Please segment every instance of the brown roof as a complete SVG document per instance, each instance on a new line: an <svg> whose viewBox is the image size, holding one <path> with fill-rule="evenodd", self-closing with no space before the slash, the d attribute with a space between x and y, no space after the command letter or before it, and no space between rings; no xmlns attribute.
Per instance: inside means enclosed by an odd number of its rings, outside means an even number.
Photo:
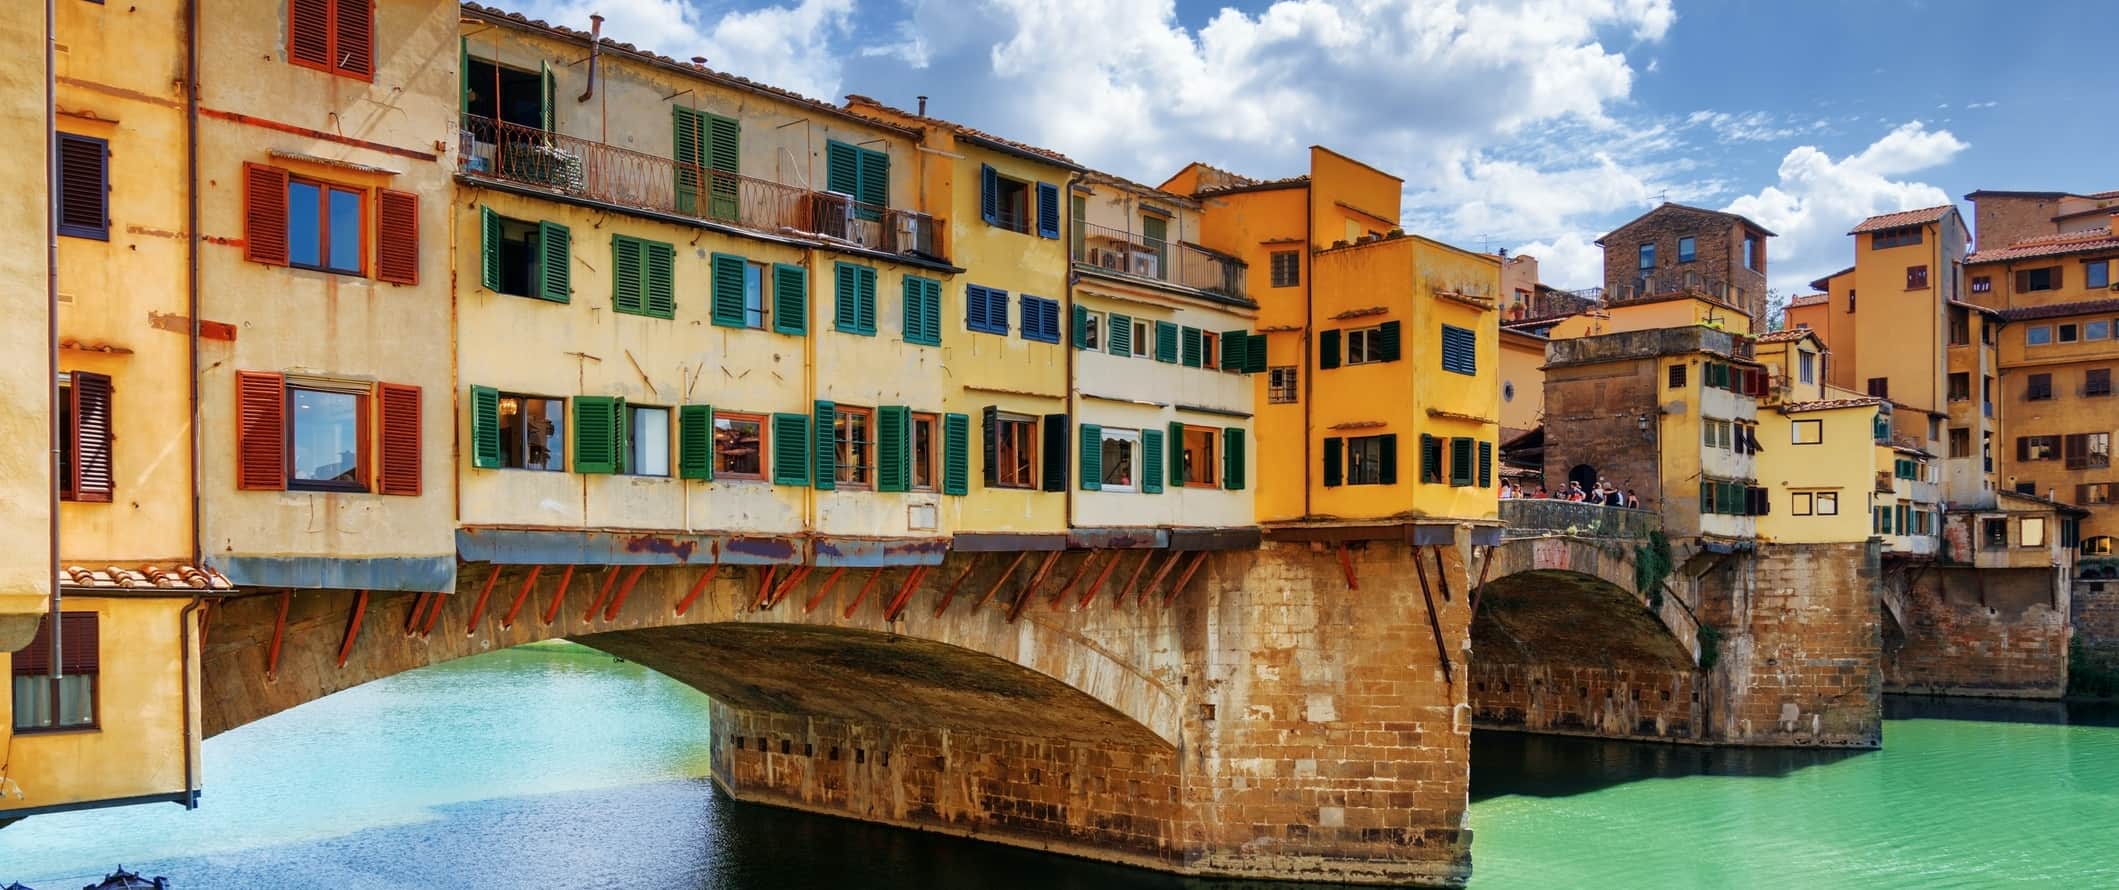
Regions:
<svg viewBox="0 0 2119 890"><path fill-rule="evenodd" d="M1807 328L1792 328L1761 334L1755 338L1756 342L1763 343L1790 342L1814 336L1815 332Z"/></svg>
<svg viewBox="0 0 2119 890"><path fill-rule="evenodd" d="M1743 216L1725 211L1714 210L1666 201L1649 211L1626 222L1595 241L1600 247L1610 235L1650 216L1670 208L1712 215L1738 221L1770 237L1778 237L1776 233Z"/></svg>
<svg viewBox="0 0 2119 890"><path fill-rule="evenodd" d="M1777 408L1783 414L1856 407L1877 406L1884 404L1885 400L1873 397L1846 398L1784 403Z"/></svg>
<svg viewBox="0 0 2119 890"><path fill-rule="evenodd" d="M2000 310L1999 315L2006 321L2020 321L2088 314L2098 314L2119 312L2119 299L2098 299Z"/></svg>
<svg viewBox="0 0 2119 890"><path fill-rule="evenodd" d="M1829 299L1829 294L1807 294L1794 297L1789 302L1788 307L1798 307L1825 304Z"/></svg>
<svg viewBox="0 0 2119 890"><path fill-rule="evenodd" d="M2001 317L2003 313L1999 309L1959 300L1952 299L1948 301L1948 305L1963 308L1993 317Z"/></svg>
<svg viewBox="0 0 2119 890"><path fill-rule="evenodd" d="M1976 251L1965 258L1967 264L2026 259L2109 250L2119 250L2119 236L2108 229L2083 232L2063 233L2024 239L2002 248Z"/></svg>
<svg viewBox="0 0 2119 890"><path fill-rule="evenodd" d="M1306 174L1272 180L1254 181L1247 184L1200 190L1198 196L1203 197L1257 191L1263 191L1306 186L1311 178Z"/></svg>
<svg viewBox="0 0 2119 890"><path fill-rule="evenodd" d="M93 569L77 565L67 567L60 572L57 582L64 588L121 589L179 589L233 591L236 585L216 570L185 565L166 566L150 565L134 567L112 565Z"/></svg>
<svg viewBox="0 0 2119 890"><path fill-rule="evenodd" d="M942 119L925 116L886 105L873 98L851 93L847 98L847 112L864 119L873 119L852 109L857 105L866 105L894 115L953 130L958 135L971 141L1004 151L1028 156L1072 169L1084 169L1075 161L1056 151L1011 140L965 125Z"/></svg>
<svg viewBox="0 0 2119 890"><path fill-rule="evenodd" d="M1810 286L1821 291L1830 291L1829 283L1830 279L1838 277L1854 272L1856 268L1851 266L1809 282Z"/></svg>
<svg viewBox="0 0 2119 890"><path fill-rule="evenodd" d="M1199 202L1190 196L1183 195L1140 183L1112 174L1095 170L1086 170L1082 178L1083 182L1109 184L1137 194L1148 195L1193 207L1199 206Z"/></svg>
<svg viewBox="0 0 2119 890"><path fill-rule="evenodd" d="M1856 225L1848 234L1858 234L1937 222L1955 209L1953 205L1947 204L1934 207L1894 212L1868 217Z"/></svg>

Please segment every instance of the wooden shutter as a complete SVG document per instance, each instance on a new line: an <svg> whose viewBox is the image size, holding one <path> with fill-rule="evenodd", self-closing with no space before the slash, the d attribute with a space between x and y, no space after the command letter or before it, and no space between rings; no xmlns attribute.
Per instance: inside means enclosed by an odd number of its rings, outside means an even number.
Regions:
<svg viewBox="0 0 2119 890"><path fill-rule="evenodd" d="M711 307L710 312L712 324L720 326L745 327L745 259L739 256L716 253L711 256Z"/></svg>
<svg viewBox="0 0 2119 890"><path fill-rule="evenodd" d="M1041 238L1056 239L1060 236L1060 220L1061 214L1058 188L1052 184L1039 182L1036 187L1037 205L1037 233Z"/></svg>
<svg viewBox="0 0 2119 890"><path fill-rule="evenodd" d="M773 268L773 328L776 332L798 336L807 335L807 296L806 269L800 266L785 264L776 264Z"/></svg>
<svg viewBox="0 0 2119 890"><path fill-rule="evenodd" d="M1386 434L1379 437L1379 484L1392 485L1397 483L1398 460L1396 442L1397 438L1396 434Z"/></svg>
<svg viewBox="0 0 2119 890"><path fill-rule="evenodd" d="M1318 332L1319 369L1335 369L1341 366L1341 345L1342 333L1337 328Z"/></svg>
<svg viewBox="0 0 2119 890"><path fill-rule="evenodd" d="M108 149L104 140L67 133L57 133L59 174L56 200L58 234L102 240L108 240Z"/></svg>
<svg viewBox="0 0 2119 890"><path fill-rule="evenodd" d="M1071 341L1074 348L1081 349L1087 349L1087 332L1089 311L1086 307L1076 303L1071 307Z"/></svg>
<svg viewBox="0 0 2119 890"><path fill-rule="evenodd" d="M910 433L911 425L909 410L906 406L882 406L877 408L875 415L876 431L876 486L879 491L902 492L909 490L912 472Z"/></svg>
<svg viewBox="0 0 2119 890"><path fill-rule="evenodd" d="M834 490L836 482L835 427L836 410L834 402L827 400L816 400L813 404L813 465L812 486L819 490Z"/></svg>
<svg viewBox="0 0 2119 890"><path fill-rule="evenodd" d="M704 132L699 113L684 107L673 107L673 155L677 212L695 215L699 213L698 194L705 164L703 154Z"/></svg>
<svg viewBox="0 0 2119 890"><path fill-rule="evenodd" d="M1199 329L1187 326L1182 328L1181 364L1185 367L1199 368L1202 364L1202 333Z"/></svg>
<svg viewBox="0 0 2119 890"><path fill-rule="evenodd" d="M554 74L549 62L541 62L540 95L540 127L547 132L556 131L555 98L556 87Z"/></svg>
<svg viewBox="0 0 2119 890"><path fill-rule="evenodd" d="M981 164L981 216L988 225L999 225L998 173L992 166Z"/></svg>
<svg viewBox="0 0 2119 890"><path fill-rule="evenodd" d="M1244 430L1239 427L1223 428L1223 487L1228 490L1241 490L1245 488L1245 472L1246 462Z"/></svg>
<svg viewBox="0 0 2119 890"><path fill-rule="evenodd" d="M336 0L290 0L288 12L288 56L291 63L329 70L332 66L332 38L331 17Z"/></svg>
<svg viewBox="0 0 2119 890"><path fill-rule="evenodd" d="M644 265L643 294L645 313L655 318L674 319L674 245L661 242L645 242L643 256Z"/></svg>
<svg viewBox="0 0 2119 890"><path fill-rule="evenodd" d="M600 396L576 396L574 400L574 471L585 474L610 474L622 472L624 464L624 399Z"/></svg>
<svg viewBox="0 0 2119 890"><path fill-rule="evenodd" d="M374 37L372 0L333 0L333 39L331 67L336 72L363 79L371 79L374 71Z"/></svg>
<svg viewBox="0 0 2119 890"><path fill-rule="evenodd" d="M64 445L72 450L69 485L74 500L84 502L111 502L114 489L112 434L112 385L109 376L83 371L71 372L69 403L65 409L72 414L73 440Z"/></svg>
<svg viewBox="0 0 2119 890"><path fill-rule="evenodd" d="M283 375L269 372L237 371L235 375L237 415L237 486L239 490L284 490L286 486L286 398Z"/></svg>
<svg viewBox="0 0 2119 890"><path fill-rule="evenodd" d="M1440 483L1444 480L1443 459L1443 447L1442 440L1432 435L1420 434L1420 481L1424 483Z"/></svg>
<svg viewBox="0 0 2119 890"><path fill-rule="evenodd" d="M422 437L421 388L414 385L382 383L378 385L378 430L379 452L377 488L382 495L418 496L422 491L421 442Z"/></svg>
<svg viewBox="0 0 2119 890"><path fill-rule="evenodd" d="M1493 454L1493 442L1480 441L1478 445L1478 475L1477 486L1484 488L1492 488Z"/></svg>
<svg viewBox="0 0 2119 890"><path fill-rule="evenodd" d="M993 332L1005 335L1010 329L1008 310L1008 291L988 287L985 291L988 318ZM1026 318L1022 323L1026 325L1031 324L1030 320Z"/></svg>
<svg viewBox="0 0 2119 890"><path fill-rule="evenodd" d="M712 406L691 404L680 406L678 410L679 432L679 474L682 479L711 481L714 477L713 470L714 420Z"/></svg>
<svg viewBox="0 0 2119 890"><path fill-rule="evenodd" d="M1139 478L1140 491L1144 493L1160 493L1164 491L1165 468L1164 463L1164 434L1161 430L1143 429L1141 433L1141 464Z"/></svg>
<svg viewBox="0 0 2119 890"><path fill-rule="evenodd" d="M244 219L245 255L246 260L272 265L287 265L289 252L287 194L289 174L285 170L265 165L245 163Z"/></svg>
<svg viewBox="0 0 2119 890"><path fill-rule="evenodd" d="M999 422L997 406L988 405L982 411L983 449L983 484L989 488L998 486L998 450Z"/></svg>
<svg viewBox="0 0 2119 890"><path fill-rule="evenodd" d="M1101 426L1096 424L1083 423L1079 425L1080 473L1080 489L1088 491L1096 491L1101 489Z"/></svg>
<svg viewBox="0 0 2119 890"><path fill-rule="evenodd" d="M1442 361L1444 370L1465 374L1477 374L1475 334L1472 330L1444 324L1442 328L1443 340Z"/></svg>
<svg viewBox="0 0 2119 890"><path fill-rule="evenodd" d="M623 235L613 235L613 303L615 312L631 314L643 314L645 305L644 294L645 243Z"/></svg>
<svg viewBox="0 0 2119 890"><path fill-rule="evenodd" d="M1043 438L1042 471L1043 490L1050 492L1065 492L1068 488L1068 477L1071 460L1069 455L1070 425L1069 415L1062 413L1044 415L1042 427Z"/></svg>
<svg viewBox="0 0 2119 890"><path fill-rule="evenodd" d="M857 197L860 187L860 168L859 151L853 146L833 140L827 143L826 190Z"/></svg>
<svg viewBox="0 0 2119 890"><path fill-rule="evenodd" d="M797 413L776 413L773 417L771 450L773 455L772 477L774 484L802 486L809 483L809 416Z"/></svg>
<svg viewBox="0 0 2119 890"><path fill-rule="evenodd" d="M418 197L410 193L379 188L376 194L377 242L376 278L381 281L404 285L417 285L419 276L419 220Z"/></svg>
<svg viewBox="0 0 2119 890"><path fill-rule="evenodd" d="M1183 423L1171 421L1168 425L1168 463L1166 477L1170 488L1181 488L1188 482L1190 477L1186 472L1184 462L1185 441Z"/></svg>
<svg viewBox="0 0 2119 890"><path fill-rule="evenodd" d="M99 639L98 612L63 612L60 617L61 643L61 674L84 675L97 673L99 669ZM39 623L29 645L12 654L11 673L15 676L33 676L50 673L51 644L49 615L39 616Z"/></svg>
<svg viewBox="0 0 2119 890"><path fill-rule="evenodd" d="M499 413L499 392L494 388L473 385L469 389L472 464L473 468L498 468L502 466L503 458Z"/></svg>
<svg viewBox="0 0 2119 890"><path fill-rule="evenodd" d="M1155 357L1157 361L1168 363L1177 363L1179 359L1179 327L1173 323L1165 321L1155 321Z"/></svg>
<svg viewBox="0 0 2119 890"><path fill-rule="evenodd" d="M708 185L710 201L708 211L714 218L733 219L739 216L740 162L740 121L731 118L707 113L704 118L704 148L706 153L705 164L710 171Z"/></svg>
<svg viewBox="0 0 2119 890"><path fill-rule="evenodd" d="M1372 343L1372 348L1375 352L1374 360L1389 362L1399 360L1401 356L1401 321L1386 321L1378 327L1376 336Z"/></svg>
<svg viewBox="0 0 2119 890"><path fill-rule="evenodd" d="M1243 370L1247 373L1264 373L1268 371L1267 338L1263 333L1249 334L1245 340L1246 348L1246 356Z"/></svg>
<svg viewBox="0 0 2119 890"><path fill-rule="evenodd" d="M903 318L904 338L907 342L940 346L940 331L939 312L940 282L914 276L905 276L903 283Z"/></svg>
<svg viewBox="0 0 2119 890"><path fill-rule="evenodd" d="M570 302L571 284L571 234L566 226L542 220L539 224L539 278L537 294L540 298L557 303Z"/></svg>
<svg viewBox="0 0 2119 890"><path fill-rule="evenodd" d="M876 332L876 271L871 267L857 267L856 282L856 315L857 329L860 333L873 336Z"/></svg>
<svg viewBox="0 0 2119 890"><path fill-rule="evenodd" d="M944 457L943 478L943 494L960 496L968 493L968 457L969 417L963 414L951 413L945 415L943 421Z"/></svg>
<svg viewBox="0 0 2119 890"><path fill-rule="evenodd" d="M1219 370L1238 372L1243 370L1247 352L1246 345L1248 334L1243 330L1221 331L1220 340Z"/></svg>
<svg viewBox="0 0 2119 890"><path fill-rule="evenodd" d="M502 248L504 237L502 217L489 208L481 205L480 210L481 231L480 280L482 288L492 292L500 292L502 285Z"/></svg>
<svg viewBox="0 0 2119 890"><path fill-rule="evenodd" d="M1132 320L1129 316L1113 313L1108 316L1107 330L1105 338L1109 354L1128 358L1132 352Z"/></svg>
<svg viewBox="0 0 2119 890"><path fill-rule="evenodd" d="M1323 459L1322 476L1322 484L1326 487L1336 487L1341 485L1344 474L1344 443L1341 437L1324 437L1323 442L1322 455Z"/></svg>
<svg viewBox="0 0 2119 890"><path fill-rule="evenodd" d="M857 159L860 166L859 185L855 193L857 200L874 208L888 207L889 157L884 152L864 149L859 151ZM871 209L864 218L874 219L876 215Z"/></svg>
<svg viewBox="0 0 2119 890"><path fill-rule="evenodd" d="M966 327L974 331L989 332L991 327L986 290L983 286L967 284L966 295Z"/></svg>
<svg viewBox="0 0 2119 890"><path fill-rule="evenodd" d="M837 262L834 266L834 328L842 332L859 333L858 293L859 289L858 278L859 267L849 263Z"/></svg>

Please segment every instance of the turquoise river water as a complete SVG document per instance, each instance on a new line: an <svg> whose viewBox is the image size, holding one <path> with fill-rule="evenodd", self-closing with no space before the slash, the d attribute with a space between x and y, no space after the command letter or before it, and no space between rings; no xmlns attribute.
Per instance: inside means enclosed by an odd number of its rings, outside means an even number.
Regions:
<svg viewBox="0 0 2119 890"><path fill-rule="evenodd" d="M0 830L0 884L18 880L39 890L73 890L118 865L169 877L176 890L598 888L805 889L810 888L1093 890L1230 887L967 841L732 803L706 782L706 699L672 680L584 648L559 643L492 653L362 686L210 740L205 747L206 792L198 812L167 805L40 817ZM1882 888L2119 887L2119 728L2064 723L2065 710L1993 705L1991 719L1891 719L1883 752L1743 752L1480 733L1474 747L1475 888Z"/></svg>

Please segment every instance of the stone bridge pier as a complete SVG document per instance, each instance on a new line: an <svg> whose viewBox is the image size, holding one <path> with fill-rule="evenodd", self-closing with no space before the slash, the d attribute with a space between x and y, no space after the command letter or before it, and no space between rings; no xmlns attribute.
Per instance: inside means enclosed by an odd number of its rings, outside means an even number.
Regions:
<svg viewBox="0 0 2119 890"><path fill-rule="evenodd" d="M708 736L712 778L735 798L1195 875L1380 884L1460 885L1469 878L1467 678L1473 536L1493 530L1438 524L1315 536L1269 532L1256 549L948 553L931 566L669 565L543 566L466 562L454 596L367 595L352 591L267 592L216 607L205 649L203 714L211 734L343 688L443 660L560 636L636 661L705 691L713 700Z"/></svg>

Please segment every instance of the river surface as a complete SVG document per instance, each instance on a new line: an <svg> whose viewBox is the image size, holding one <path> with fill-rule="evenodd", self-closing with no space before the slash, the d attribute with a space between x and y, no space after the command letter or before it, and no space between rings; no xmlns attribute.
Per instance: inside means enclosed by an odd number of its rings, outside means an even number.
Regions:
<svg viewBox="0 0 2119 890"><path fill-rule="evenodd" d="M117 865L170 877L176 890L599 888L969 890L1134 890L1230 887L967 841L731 802L707 783L706 698L670 679L577 646L547 644L483 655L365 685L207 741L203 808L191 813L169 804L32 818L0 831L0 883L19 880L39 890L78 889ZM1735 751L1479 733L1474 742L1475 888L1880 888L2119 887L2119 728L2067 723L2060 707L1993 705L1980 721L1924 717L1919 703L1895 703L1883 752Z"/></svg>

